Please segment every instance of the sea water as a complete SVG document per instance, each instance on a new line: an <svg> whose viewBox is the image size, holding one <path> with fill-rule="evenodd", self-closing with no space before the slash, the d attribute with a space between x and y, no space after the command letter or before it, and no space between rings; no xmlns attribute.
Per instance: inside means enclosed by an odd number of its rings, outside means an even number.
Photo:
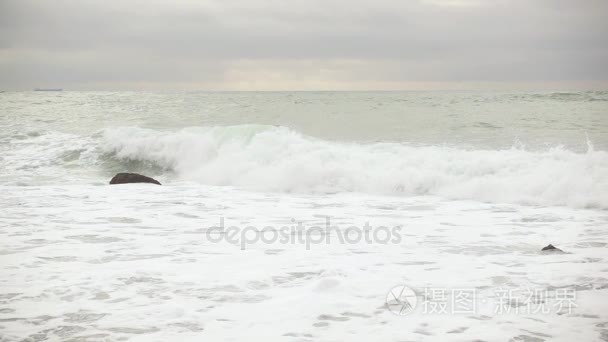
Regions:
<svg viewBox="0 0 608 342"><path fill-rule="evenodd" d="M0 94L0 340L146 341L255 340L281 341L346 340L418 341L475 340L608 340L608 92L158 92L9 92ZM109 179L118 172L138 172L159 180L164 185L136 184L108 186ZM415 295L407 310L395 310L395 299L405 287ZM550 243L560 248L564 253L539 251Z"/></svg>

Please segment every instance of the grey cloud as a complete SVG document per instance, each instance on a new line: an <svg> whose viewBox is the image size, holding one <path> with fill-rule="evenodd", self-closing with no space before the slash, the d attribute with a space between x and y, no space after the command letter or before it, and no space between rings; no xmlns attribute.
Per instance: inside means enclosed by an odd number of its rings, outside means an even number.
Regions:
<svg viewBox="0 0 608 342"><path fill-rule="evenodd" d="M159 82L223 82L241 61L257 61L267 69L269 61L283 61L277 72L289 74L289 62L301 68L308 60L313 74L318 63L335 66L335 61L359 61L377 71L353 69L350 76L342 70L336 74L351 82L384 81L392 82L425 81L531 81L608 80L608 40L604 39L608 31L608 2L599 0L567 1L561 0L467 1L448 0L422 1L350 1L340 0L318 1L202 1L180 2L179 6L163 1L90 1L61 0L44 2L28 0L18 1L0 1L0 71L4 76L0 83L4 87L20 84L63 82L76 85L84 83Z"/></svg>

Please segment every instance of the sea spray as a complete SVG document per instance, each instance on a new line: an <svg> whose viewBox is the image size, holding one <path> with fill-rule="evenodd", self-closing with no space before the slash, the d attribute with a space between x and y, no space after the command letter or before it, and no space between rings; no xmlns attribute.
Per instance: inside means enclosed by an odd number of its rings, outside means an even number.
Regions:
<svg viewBox="0 0 608 342"><path fill-rule="evenodd" d="M608 153L594 150L590 147L586 153L575 153L563 147L555 147L540 151L527 151L520 147L501 150L472 150L443 146L415 146L399 143L339 143L309 137L284 127L252 125L221 127L190 127L175 131L160 131L135 127L108 128L103 134L103 151L122 161L143 161L155 164L172 173L179 179L199 182L210 185L231 185L258 191L321 193L354 192L394 195L436 195L448 198L540 205L555 205L608 208Z"/></svg>

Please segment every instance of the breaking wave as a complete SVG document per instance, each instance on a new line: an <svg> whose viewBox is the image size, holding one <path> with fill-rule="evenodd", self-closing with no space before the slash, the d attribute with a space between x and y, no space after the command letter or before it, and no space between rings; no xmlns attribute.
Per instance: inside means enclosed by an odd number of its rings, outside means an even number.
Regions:
<svg viewBox="0 0 608 342"><path fill-rule="evenodd" d="M558 205L594 208L608 208L608 153L594 150L590 143L587 153L577 153L558 146L541 152L514 148L503 150L469 150L443 146L414 146L397 143L381 143L365 144L330 142L306 136L284 127L257 125L242 125L223 127L191 127L171 132L133 127L107 128L102 134L100 147L103 153L120 162L149 164L168 171L178 178L210 185L227 185L262 191L319 193L356 192L379 194L404 195L435 195L448 198L539 205Z"/></svg>

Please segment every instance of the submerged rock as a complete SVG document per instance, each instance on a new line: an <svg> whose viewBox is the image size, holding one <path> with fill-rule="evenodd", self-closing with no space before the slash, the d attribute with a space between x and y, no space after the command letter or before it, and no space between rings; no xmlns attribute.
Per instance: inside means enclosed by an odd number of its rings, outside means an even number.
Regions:
<svg viewBox="0 0 608 342"><path fill-rule="evenodd" d="M541 251L546 252L564 252L561 249L557 248L551 244L549 244L541 249Z"/></svg>
<svg viewBox="0 0 608 342"><path fill-rule="evenodd" d="M146 176L134 173L118 173L111 179L109 184L115 184L138 183L151 183L161 185L161 183L154 179Z"/></svg>

